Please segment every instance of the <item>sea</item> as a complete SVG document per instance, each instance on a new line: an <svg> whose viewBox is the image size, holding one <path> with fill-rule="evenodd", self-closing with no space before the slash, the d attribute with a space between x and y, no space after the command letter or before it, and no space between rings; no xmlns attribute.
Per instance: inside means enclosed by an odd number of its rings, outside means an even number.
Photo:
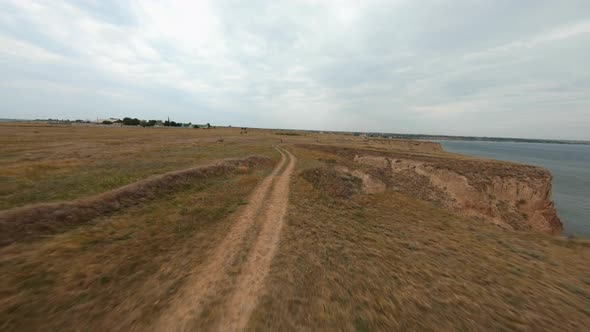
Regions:
<svg viewBox="0 0 590 332"><path fill-rule="evenodd" d="M467 155L521 163L540 166L549 170L553 176L552 196L559 216L564 226L563 234L567 236L575 236L590 238L590 145L537 143L504 142L443 140L437 142L441 143L446 151Z"/></svg>

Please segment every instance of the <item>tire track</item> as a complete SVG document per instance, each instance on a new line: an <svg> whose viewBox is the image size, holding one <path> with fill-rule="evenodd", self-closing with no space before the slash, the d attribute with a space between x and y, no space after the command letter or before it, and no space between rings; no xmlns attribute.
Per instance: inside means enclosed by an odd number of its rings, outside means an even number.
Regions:
<svg viewBox="0 0 590 332"><path fill-rule="evenodd" d="M235 289L226 305L226 311L223 319L216 328L220 331L240 331L245 329L263 289L265 279L270 269L272 259L278 247L284 217L287 211L290 181L297 160L289 151L283 150L290 158L288 166L278 179L274 187L265 212L261 231L238 278Z"/></svg>
<svg viewBox="0 0 590 332"><path fill-rule="evenodd" d="M248 205L244 208L226 236L215 250L211 257L203 268L195 272L178 292L179 296L172 300L169 307L164 311L154 325L154 331L183 331L192 330L191 324L199 317L207 301L219 293L219 282L229 278L228 274L233 261L241 251L242 240L247 232L254 224L264 205L268 206L267 197L277 175L286 162L287 157L282 149L277 148L281 156L281 160L269 176L268 175L250 197ZM292 170L293 156L289 165L279 178L277 184L284 182L283 178L288 171ZM274 200L276 195L273 190L269 199ZM264 228L261 233L265 233ZM287 152L289 156L293 155Z"/></svg>

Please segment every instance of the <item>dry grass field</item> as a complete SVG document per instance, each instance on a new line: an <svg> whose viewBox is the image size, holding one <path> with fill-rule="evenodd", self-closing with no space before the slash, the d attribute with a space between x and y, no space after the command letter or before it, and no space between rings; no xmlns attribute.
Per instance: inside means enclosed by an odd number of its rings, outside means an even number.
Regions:
<svg viewBox="0 0 590 332"><path fill-rule="evenodd" d="M14 233L0 245L0 331L141 331L182 330L428 330L515 330L584 331L590 324L590 242L582 239L570 239L499 225L459 213L444 194L421 176L404 177L405 171L391 176L381 169L354 161L357 154L383 155L430 162L480 180L472 182L476 188L502 174L530 179L545 178L542 170L512 164L478 160L446 153L427 143L371 139L342 135L252 129L242 135L239 128L193 129L90 126L61 126L25 123L1 123L0 132L0 231ZM68 203L83 210L90 201L102 200L123 187L148 189L149 194L130 193L95 214L74 218L54 212ZM173 179L165 176L197 168L196 175L177 177L166 185L140 185ZM23 220L9 216L33 215L41 216L27 221L31 226L21 227ZM527 219L517 215L511 223Z"/></svg>
<svg viewBox="0 0 590 332"><path fill-rule="evenodd" d="M249 327L253 330L328 330L390 331L521 330L584 331L590 322L590 246L587 242L529 233L509 231L492 225L460 217L429 203L400 192L387 191L374 194L342 195L342 186L327 182L321 183L324 187L316 188L303 177L296 177L292 188L289 213L278 252L269 275L267 291L253 315ZM294 148L293 152L302 160L299 165L300 172L332 164L344 164L347 160L313 150Z"/></svg>

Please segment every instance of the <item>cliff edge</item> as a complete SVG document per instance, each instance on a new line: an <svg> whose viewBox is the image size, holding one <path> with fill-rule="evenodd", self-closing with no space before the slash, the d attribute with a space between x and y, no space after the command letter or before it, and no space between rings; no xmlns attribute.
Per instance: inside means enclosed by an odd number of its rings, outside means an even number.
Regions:
<svg viewBox="0 0 590 332"><path fill-rule="evenodd" d="M539 232L558 235L562 232L563 226L557 214L551 197L552 177L549 171L540 167L490 160L470 158L452 154L442 153L437 154L406 152L400 150L384 151L346 148L333 146L307 145L308 149L317 149L343 156L348 169L356 169L351 174L360 178L365 182L381 181L383 190L391 190L403 192L423 200L429 201L467 217L493 223L501 227L515 230Z"/></svg>

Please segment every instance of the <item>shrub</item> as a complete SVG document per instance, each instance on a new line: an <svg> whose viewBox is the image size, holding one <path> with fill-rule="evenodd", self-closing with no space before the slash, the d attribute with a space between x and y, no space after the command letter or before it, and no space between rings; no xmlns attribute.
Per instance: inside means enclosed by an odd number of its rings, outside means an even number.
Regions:
<svg viewBox="0 0 590 332"><path fill-rule="evenodd" d="M134 119L127 117L126 116L123 120L123 125L127 125L134 126L140 125L140 120L136 118L132 118Z"/></svg>

